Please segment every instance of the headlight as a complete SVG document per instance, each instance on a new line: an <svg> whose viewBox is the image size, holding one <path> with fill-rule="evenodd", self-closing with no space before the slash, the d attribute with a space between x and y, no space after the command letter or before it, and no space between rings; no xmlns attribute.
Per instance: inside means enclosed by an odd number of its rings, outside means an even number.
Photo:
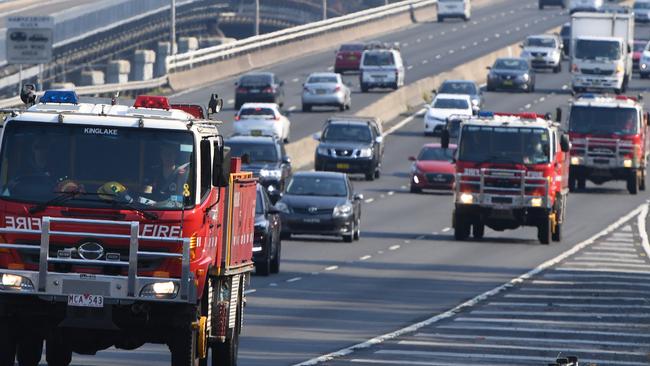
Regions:
<svg viewBox="0 0 650 366"><path fill-rule="evenodd" d="M624 67L621 65L617 65L616 72L618 74L620 74L624 72Z"/></svg>
<svg viewBox="0 0 650 366"><path fill-rule="evenodd" d="M477 99L473 99L471 100L472 106L477 107L479 106L479 100Z"/></svg>
<svg viewBox="0 0 650 366"><path fill-rule="evenodd" d="M29 291L34 291L34 286L32 282L29 278L23 276L11 274L2 274L0 277L0 289L5 290L9 290L22 291L20 290Z"/></svg>
<svg viewBox="0 0 650 366"><path fill-rule="evenodd" d="M328 149L324 147L318 147L317 150L317 154L327 156L329 156L329 149Z"/></svg>
<svg viewBox="0 0 650 366"><path fill-rule="evenodd" d="M462 193L459 197L459 202L463 204L472 204L473 202L473 195L468 193Z"/></svg>
<svg viewBox="0 0 650 366"><path fill-rule="evenodd" d="M529 78L529 74L522 74L524 75L520 75L519 78L525 82L527 82L528 81L530 77Z"/></svg>
<svg viewBox="0 0 650 366"><path fill-rule="evenodd" d="M282 173L282 171L281 170L261 169L260 172L260 176L266 178L274 178L278 179L281 177Z"/></svg>
<svg viewBox="0 0 650 366"><path fill-rule="evenodd" d="M543 201L542 197L534 197L530 199L530 205L533 207L541 207L543 202Z"/></svg>
<svg viewBox="0 0 650 366"><path fill-rule="evenodd" d="M415 184L419 184L420 182L419 178L418 177L416 172L413 176L413 181Z"/></svg>
<svg viewBox="0 0 650 366"><path fill-rule="evenodd" d="M334 207L333 216L336 217L347 216L351 214L353 210L353 208L351 204L348 203Z"/></svg>
<svg viewBox="0 0 650 366"><path fill-rule="evenodd" d="M641 69L645 70L647 67L647 62L646 64L645 62L641 64L640 67Z"/></svg>
<svg viewBox="0 0 650 366"><path fill-rule="evenodd" d="M144 286L140 293L140 297L170 298L176 297L178 291L178 287L176 283L169 281L164 282L158 282L149 284Z"/></svg>
<svg viewBox="0 0 650 366"><path fill-rule="evenodd" d="M580 165L581 163L581 158L579 157L571 157L571 165Z"/></svg>
<svg viewBox="0 0 650 366"><path fill-rule="evenodd" d="M627 168L631 168L633 165L633 161L630 159L625 159L623 162L624 167Z"/></svg>
<svg viewBox="0 0 650 366"><path fill-rule="evenodd" d="M359 157L366 158L371 157L372 155L372 149L370 148L363 148L359 150Z"/></svg>
<svg viewBox="0 0 650 366"><path fill-rule="evenodd" d="M283 213L290 213L290 210L287 204L283 202L277 202L275 206L277 210L278 210Z"/></svg>

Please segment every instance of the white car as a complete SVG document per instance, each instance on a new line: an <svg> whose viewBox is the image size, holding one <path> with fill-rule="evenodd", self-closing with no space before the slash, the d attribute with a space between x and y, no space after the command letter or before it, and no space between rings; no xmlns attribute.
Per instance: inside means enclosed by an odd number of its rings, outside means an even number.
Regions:
<svg viewBox="0 0 650 366"><path fill-rule="evenodd" d="M471 4L470 0L438 0L437 7L437 18L438 22L442 22L446 18L460 18L465 21L469 21L471 17Z"/></svg>
<svg viewBox="0 0 650 366"><path fill-rule="evenodd" d="M360 86L362 92L366 92L372 88L387 88L398 89L405 84L405 68L401 53L398 49L390 48L379 48L377 49L370 49L363 52L360 64Z"/></svg>
<svg viewBox="0 0 650 366"><path fill-rule="evenodd" d="M561 39L556 35L549 35L535 35L527 37L525 41L522 45L522 51L520 57L528 60L532 68L539 69L552 69L555 74L561 72L562 66L561 62L562 54L562 48Z"/></svg>
<svg viewBox="0 0 650 366"><path fill-rule="evenodd" d="M290 122L288 118L282 114L278 105L274 103L245 103L235 116L234 128L235 134L240 135L265 136L275 136L283 140L285 143L289 141L290 129Z"/></svg>
<svg viewBox="0 0 650 366"><path fill-rule="evenodd" d="M437 95L428 108L424 118L424 134L427 135L440 134L440 133L445 125L448 117L452 115L463 115L472 116L473 112L470 95L454 94L444 94L442 93Z"/></svg>
<svg viewBox="0 0 650 366"><path fill-rule="evenodd" d="M303 85L302 102L302 108L303 112L309 112L315 106L333 106L337 107L342 111L351 108L351 91L344 83L340 74L334 73L312 73Z"/></svg>

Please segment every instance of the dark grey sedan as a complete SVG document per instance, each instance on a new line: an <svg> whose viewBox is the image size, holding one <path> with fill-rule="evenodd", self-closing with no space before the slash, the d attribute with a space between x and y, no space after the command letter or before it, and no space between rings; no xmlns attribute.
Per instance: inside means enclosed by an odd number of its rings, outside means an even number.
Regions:
<svg viewBox="0 0 650 366"><path fill-rule="evenodd" d="M522 58L500 58L495 61L492 67L488 67L489 72L487 78L487 91L493 91L500 89L507 89L517 91L533 92L535 88L535 75L534 71L530 66L527 60Z"/></svg>
<svg viewBox="0 0 650 366"><path fill-rule="evenodd" d="M354 193L352 185L347 175L343 173L331 172L300 172L293 175L281 200L276 204L276 208L280 211L282 227L281 235L285 240L296 234L337 236L341 236L345 242L351 242L359 239L361 231L361 204L363 196Z"/></svg>

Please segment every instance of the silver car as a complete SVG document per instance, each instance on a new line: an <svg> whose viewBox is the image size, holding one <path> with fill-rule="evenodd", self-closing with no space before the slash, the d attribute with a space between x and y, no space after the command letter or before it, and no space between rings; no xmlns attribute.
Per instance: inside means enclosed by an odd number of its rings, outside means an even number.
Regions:
<svg viewBox="0 0 650 366"><path fill-rule="evenodd" d="M340 74L334 73L314 73L308 76L306 83L303 84L302 103L302 108L303 112L309 112L315 106L333 106L337 107L342 111L351 108L351 91L342 81Z"/></svg>

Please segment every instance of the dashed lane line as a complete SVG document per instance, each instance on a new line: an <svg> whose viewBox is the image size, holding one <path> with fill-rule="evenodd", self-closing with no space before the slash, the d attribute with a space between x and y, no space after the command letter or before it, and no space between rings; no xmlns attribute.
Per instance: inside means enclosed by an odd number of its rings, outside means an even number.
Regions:
<svg viewBox="0 0 650 366"><path fill-rule="evenodd" d="M326 267L325 270L326 271L331 271L335 270L339 268L337 265L333 265L333 266Z"/></svg>
<svg viewBox="0 0 650 366"><path fill-rule="evenodd" d="M359 260L364 261L372 258L372 256L370 255L365 255L361 257L360 256Z"/></svg>
<svg viewBox="0 0 650 366"><path fill-rule="evenodd" d="M398 245L394 245L388 248L390 249L388 250L393 251L398 249L402 246Z"/></svg>
<svg viewBox="0 0 650 366"><path fill-rule="evenodd" d="M290 283L302 280L302 277L296 277L286 280L286 282Z"/></svg>

